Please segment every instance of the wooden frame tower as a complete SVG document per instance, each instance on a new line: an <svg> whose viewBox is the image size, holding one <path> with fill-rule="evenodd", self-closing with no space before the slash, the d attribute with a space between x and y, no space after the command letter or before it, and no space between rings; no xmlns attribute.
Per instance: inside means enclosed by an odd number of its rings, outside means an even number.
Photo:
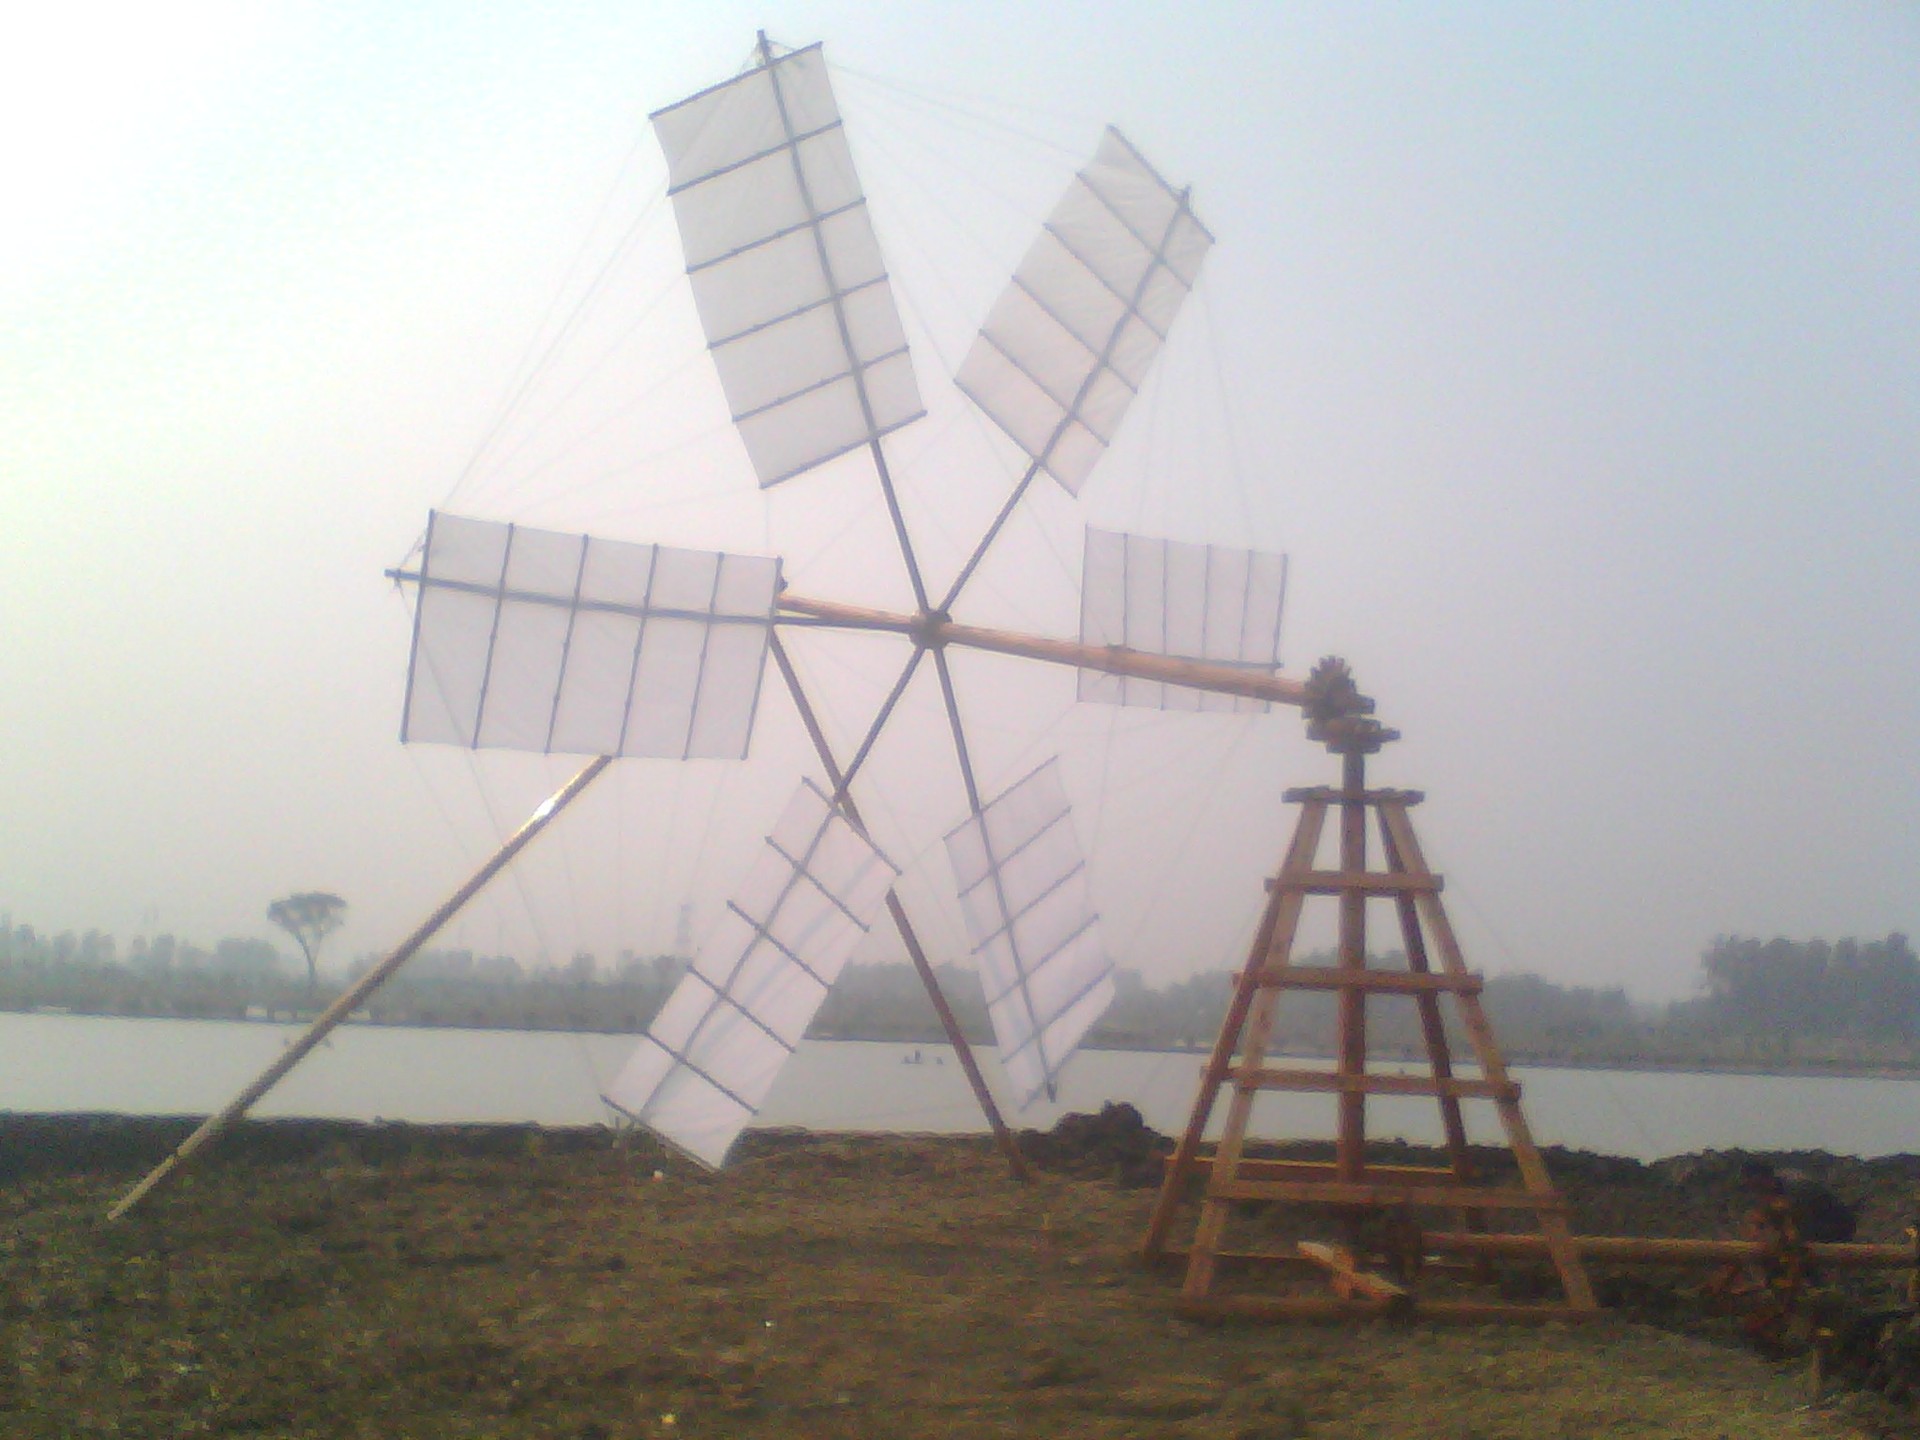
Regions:
<svg viewBox="0 0 1920 1440"><path fill-rule="evenodd" d="M1372 719L1343 662L1324 661L1309 682L1309 733L1342 758L1342 784L1286 792L1300 815L1182 1137L1169 1165L1143 1245L1149 1262L1185 1259L1181 1307L1190 1313L1273 1319L1342 1318L1394 1313L1472 1320L1583 1318L1598 1311L1562 1198L1552 1184L1520 1107L1520 1087L1511 1078L1479 999L1483 980L1468 969L1410 818L1419 793L1366 787L1366 757L1398 735ZM1558 1279L1558 1298L1520 1301L1480 1299L1427 1265L1424 1221L1435 1212L1449 1212L1467 1233L1489 1231L1489 1215L1533 1217L1533 1235ZM1331 1161L1257 1158L1247 1153L1256 1098L1264 1091L1327 1093L1338 1104L1335 1155ZM1376 1165L1367 1159L1367 1099L1373 1095L1434 1097L1439 1106L1449 1163L1434 1167ZM1335 1054L1331 1069L1275 1065L1269 1052L1283 994L1331 992L1338 1003ZM1408 996L1416 1007L1426 1057L1423 1073L1379 1073L1368 1068L1367 1007L1370 999ZM1519 1186L1482 1184L1469 1151L1461 1103L1491 1101L1517 1166ZM1334 1238L1234 1249L1229 1235L1239 1211L1282 1206L1293 1223L1330 1222ZM1298 966L1293 949L1305 902L1328 895L1338 902L1338 956L1332 966ZM1374 900L1392 903L1407 964L1403 971L1368 963L1367 910ZM1456 1075L1445 1020L1446 1003L1454 1005L1477 1075ZM1178 1251L1168 1243L1180 1209L1197 1186L1199 1211L1191 1247ZM1229 1269L1280 1273L1283 1286L1250 1292L1219 1287ZM1328 819L1337 819L1337 869L1317 868ZM1232 1090L1218 1143L1204 1140L1222 1090ZM1378 833L1383 866L1369 869L1369 831ZM1304 1293L1285 1276L1324 1280L1319 1293Z"/></svg>

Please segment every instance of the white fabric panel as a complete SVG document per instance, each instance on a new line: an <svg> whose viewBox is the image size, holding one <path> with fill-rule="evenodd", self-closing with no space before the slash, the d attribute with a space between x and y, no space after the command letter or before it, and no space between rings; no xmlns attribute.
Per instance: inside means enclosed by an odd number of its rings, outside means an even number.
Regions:
<svg viewBox="0 0 1920 1440"><path fill-rule="evenodd" d="M956 384L1034 460L1072 494L1077 492L1116 433L1213 241L1179 194L1167 185L1116 130L1108 128L1095 155L1063 195L988 318L956 377Z"/></svg>
<svg viewBox="0 0 1920 1440"><path fill-rule="evenodd" d="M774 485L902 426L924 414L884 263L817 45L779 58L653 117L670 169L671 192L698 311L732 412L762 486Z"/></svg>
<svg viewBox="0 0 1920 1440"><path fill-rule="evenodd" d="M976 956L1003 1066L1022 1107L1053 1088L1062 1067L1114 995L1111 964L1101 944L1067 798L1052 760L1001 795L945 838L962 908Z"/></svg>
<svg viewBox="0 0 1920 1440"><path fill-rule="evenodd" d="M809 781L789 803L724 915L606 1095L610 1102L710 1166L719 1166L737 1135L765 1100L782 1065L803 1036L826 993L875 916L898 872Z"/></svg>
<svg viewBox="0 0 1920 1440"><path fill-rule="evenodd" d="M1244 667L1270 674L1279 669L1279 635L1286 580L1286 557L1266 553L1196 545L1087 528L1080 621L1082 642ZM1081 670L1078 693L1081 700L1182 710L1263 711L1271 707L1265 702L1153 681Z"/></svg>
<svg viewBox="0 0 1920 1440"><path fill-rule="evenodd" d="M545 752L672 757L743 758L747 753L779 579L777 560L637 545L437 514L431 517L424 557L402 739Z"/></svg>

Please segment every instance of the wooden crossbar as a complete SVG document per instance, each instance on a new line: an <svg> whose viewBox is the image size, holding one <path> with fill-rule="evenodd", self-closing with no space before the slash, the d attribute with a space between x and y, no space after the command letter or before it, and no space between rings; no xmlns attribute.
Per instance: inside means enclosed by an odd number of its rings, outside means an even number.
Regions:
<svg viewBox="0 0 1920 1440"><path fill-rule="evenodd" d="M1414 995L1449 993L1478 995L1484 988L1484 978L1476 974L1456 975L1429 972L1364 970L1331 966L1288 966L1269 966L1261 972L1260 981L1263 985L1302 990L1334 991L1352 989L1370 992Z"/></svg>
<svg viewBox="0 0 1920 1440"><path fill-rule="evenodd" d="M1311 802L1336 804L1353 803L1369 805L1392 804L1403 806L1417 805L1425 799L1424 793L1416 790L1392 789L1365 789L1351 791L1338 787L1317 786L1288 788L1281 797L1285 803L1300 803Z"/></svg>
<svg viewBox="0 0 1920 1440"><path fill-rule="evenodd" d="M1236 1083L1254 1089L1343 1094L1374 1094L1489 1099L1507 1101L1518 1100L1521 1088L1518 1082L1370 1073L1342 1074L1331 1072L1247 1067L1243 1066L1233 1072Z"/></svg>
<svg viewBox="0 0 1920 1440"><path fill-rule="evenodd" d="M1391 896L1439 893L1444 888L1441 877L1428 874L1408 874L1347 870L1330 871L1308 870L1279 876L1280 888L1310 895L1364 896L1368 895Z"/></svg>
<svg viewBox="0 0 1920 1440"><path fill-rule="evenodd" d="M1526 1210L1547 1213L1564 1213L1567 1207L1563 1196L1524 1189L1447 1185L1410 1185L1366 1182L1220 1179L1216 1176L1207 1189L1207 1197L1230 1201L1269 1201L1359 1206L1383 1208L1407 1205L1470 1210Z"/></svg>
<svg viewBox="0 0 1920 1440"><path fill-rule="evenodd" d="M1237 1177L1249 1179L1303 1179L1332 1178L1337 1168L1330 1162L1316 1161L1242 1158L1237 1167ZM1451 1176L1456 1173L1448 1166L1396 1165L1368 1164L1362 1177L1374 1183L1391 1183ZM1214 1162L1214 1156L1196 1156L1191 1163L1196 1173L1210 1173ZM1173 1158L1169 1156L1164 1163L1170 1168Z"/></svg>

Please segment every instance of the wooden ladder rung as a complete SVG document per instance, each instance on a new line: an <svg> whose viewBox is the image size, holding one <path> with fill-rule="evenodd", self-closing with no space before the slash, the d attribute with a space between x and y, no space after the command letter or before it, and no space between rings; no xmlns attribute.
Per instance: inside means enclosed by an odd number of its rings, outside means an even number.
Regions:
<svg viewBox="0 0 1920 1440"><path fill-rule="evenodd" d="M1207 1188L1207 1199L1320 1203L1365 1206L1405 1205L1472 1210L1485 1209L1531 1210L1543 1213L1564 1213L1567 1202L1556 1192L1538 1193L1523 1189L1445 1185L1426 1185L1308 1180L1304 1181L1235 1179L1227 1182L1216 1178Z"/></svg>
<svg viewBox="0 0 1920 1440"><path fill-rule="evenodd" d="M1339 787L1293 787L1283 792L1283 803L1351 803L1411 806L1422 803L1425 798L1424 791L1384 788L1352 790Z"/></svg>
<svg viewBox="0 0 1920 1440"><path fill-rule="evenodd" d="M1267 987L1287 989L1329 991L1352 990L1398 994L1454 993L1475 996L1484 990L1484 978L1476 973L1459 974L1382 970L1333 966L1289 966L1268 967L1260 974L1260 983Z"/></svg>
<svg viewBox="0 0 1920 1440"><path fill-rule="evenodd" d="M1335 1178L1336 1168L1334 1162L1253 1158L1241 1158L1236 1167L1236 1178L1253 1179L1298 1179ZM1367 1164L1363 1178L1370 1183L1391 1183L1455 1176L1451 1166L1413 1165L1400 1166ZM1209 1175L1215 1162L1214 1155L1195 1156L1187 1163L1194 1174ZM1170 1168L1175 1157L1164 1156L1164 1164Z"/></svg>
<svg viewBox="0 0 1920 1440"><path fill-rule="evenodd" d="M1426 873L1353 870L1309 870L1282 872L1277 881L1280 888L1310 895L1335 895L1355 893L1395 896L1439 893L1444 888L1442 877Z"/></svg>
<svg viewBox="0 0 1920 1440"><path fill-rule="evenodd" d="M1231 1074L1240 1088L1321 1093L1438 1096L1506 1101L1518 1100L1521 1092L1519 1082L1371 1073L1345 1075L1321 1071L1237 1067Z"/></svg>

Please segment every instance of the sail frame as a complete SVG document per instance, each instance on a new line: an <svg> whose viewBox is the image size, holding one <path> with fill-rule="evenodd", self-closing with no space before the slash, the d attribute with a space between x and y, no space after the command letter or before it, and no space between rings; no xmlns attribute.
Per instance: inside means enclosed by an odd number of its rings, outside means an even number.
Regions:
<svg viewBox="0 0 1920 1440"><path fill-rule="evenodd" d="M669 185L696 304L736 424L763 489L777 485L899 429L924 415L903 325L818 44L776 55L763 48L761 62L741 75L659 110L651 117L669 164Z"/></svg>
<svg viewBox="0 0 1920 1440"><path fill-rule="evenodd" d="M1278 673L1289 568L1287 555L1135 535L1088 526L1084 531L1080 639L1086 645L1111 646L1244 669L1266 675ZM1155 707L1163 710L1266 712L1272 702L1080 669L1076 697L1086 702Z"/></svg>
<svg viewBox="0 0 1920 1440"><path fill-rule="evenodd" d="M707 1165L719 1167L738 1133L754 1118L856 945L867 933L900 871L852 822L842 807L806 778L796 790L718 924L606 1093L608 1102Z"/></svg>
<svg viewBox="0 0 1920 1440"><path fill-rule="evenodd" d="M1214 240L1190 207L1187 189L1174 190L1117 129L1109 126L1092 160L1072 180L982 326L953 383L1068 492L1076 496L1117 432Z"/></svg>
<svg viewBox="0 0 1920 1440"><path fill-rule="evenodd" d="M1004 1069L1023 1109L1043 1093L1054 1097L1062 1068L1116 994L1115 969L1100 940L1098 918L1087 891L1087 870L1071 820L1072 808L1059 777L1057 759L1049 759L1007 788L946 836L947 848Z"/></svg>
<svg viewBox="0 0 1920 1440"><path fill-rule="evenodd" d="M746 758L755 724L782 573L779 559L626 542L431 512L416 581L418 587L401 730L402 743L447 743L473 748L665 758Z"/></svg>

